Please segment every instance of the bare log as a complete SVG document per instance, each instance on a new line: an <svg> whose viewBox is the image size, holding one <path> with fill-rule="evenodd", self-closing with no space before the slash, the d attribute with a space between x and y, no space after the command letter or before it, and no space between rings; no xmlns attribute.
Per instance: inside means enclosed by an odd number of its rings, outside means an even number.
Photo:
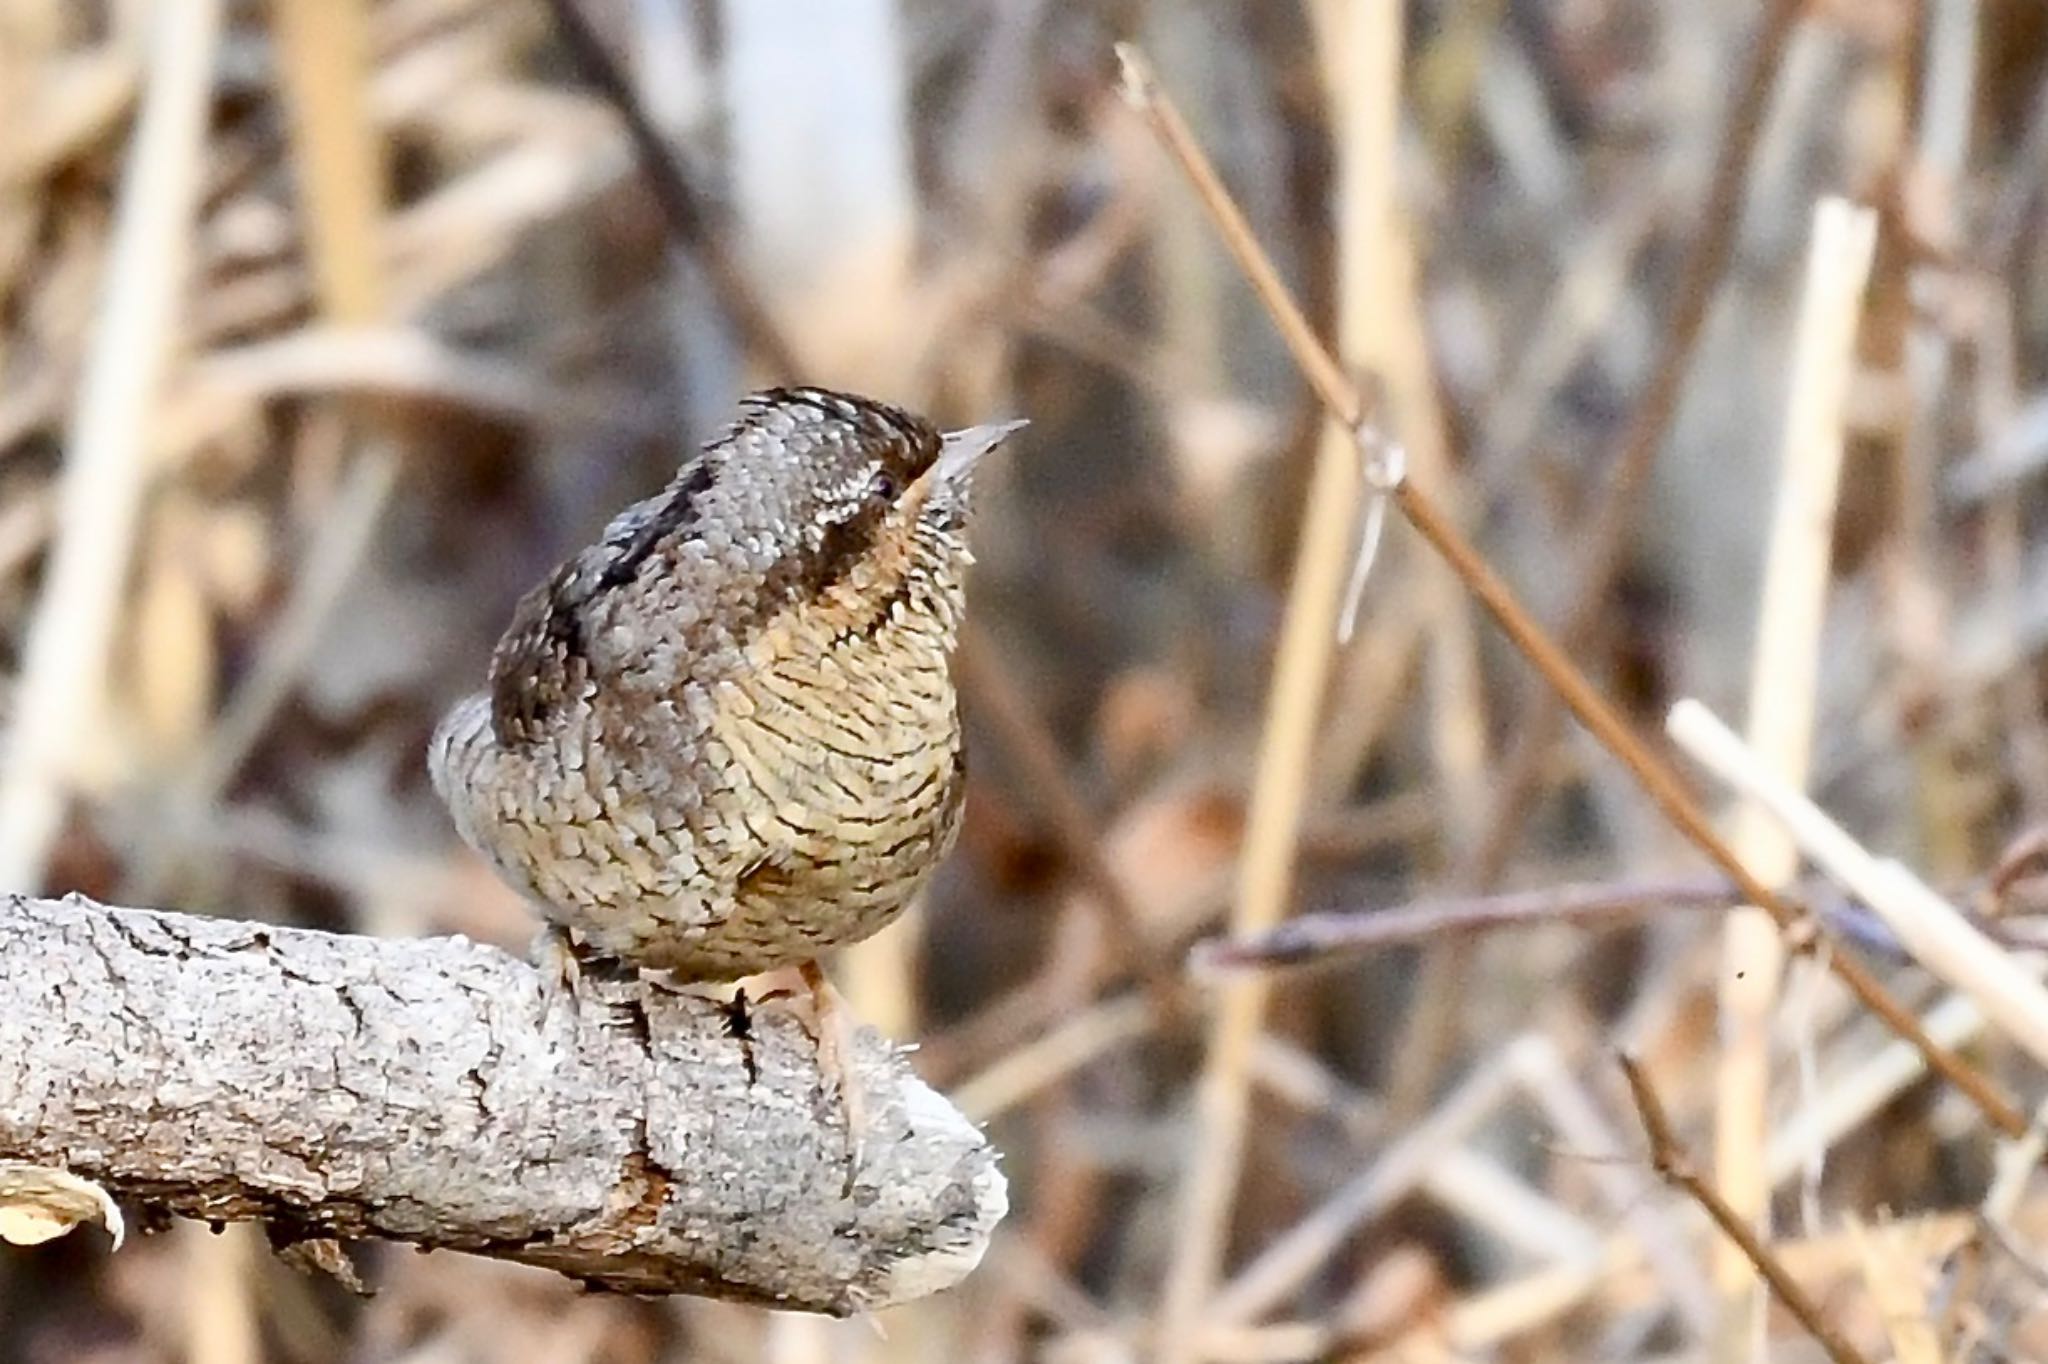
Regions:
<svg viewBox="0 0 2048 1364"><path fill-rule="evenodd" d="M842 1106L820 1082L814 1043L797 1018L772 1004L755 1008L750 1040L733 1036L717 1003L634 982L600 983L550 1007L529 964L464 939L383 940L92 904L13 897L0 900L0 1157L43 1163L95 1180L124 1200L212 1221L263 1219L279 1240L385 1238L542 1265L605 1289L642 1293L687 1292L844 1315L903 1301L947 1287L974 1267L1006 1205L1005 1183L983 1136L872 1033L862 1034L853 1063L868 1100L859 1167L851 1183Z"/></svg>

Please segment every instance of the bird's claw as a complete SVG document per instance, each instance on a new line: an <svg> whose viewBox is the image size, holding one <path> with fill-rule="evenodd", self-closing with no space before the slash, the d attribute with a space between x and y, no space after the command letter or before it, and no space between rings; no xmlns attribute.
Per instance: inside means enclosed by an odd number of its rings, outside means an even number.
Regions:
<svg viewBox="0 0 2048 1364"><path fill-rule="evenodd" d="M582 962L570 933L560 925L548 924L538 932L530 950L530 956L539 973L544 1010L550 1012L564 1003L573 1008L582 983Z"/></svg>
<svg viewBox="0 0 2048 1364"><path fill-rule="evenodd" d="M816 961L799 967L817 1025L818 1062L822 1081L839 1092L845 1128L847 1160L842 1195L851 1196L864 1156L863 1139L868 1117L864 1090L859 1082L853 1062L854 1020Z"/></svg>

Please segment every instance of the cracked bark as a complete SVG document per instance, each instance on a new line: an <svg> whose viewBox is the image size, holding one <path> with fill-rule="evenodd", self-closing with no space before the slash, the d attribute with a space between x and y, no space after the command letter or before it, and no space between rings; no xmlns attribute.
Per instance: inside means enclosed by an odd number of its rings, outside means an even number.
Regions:
<svg viewBox="0 0 2048 1364"><path fill-rule="evenodd" d="M518 1260L618 1291L696 1293L841 1315L876 1308L945 1288L974 1267L1005 1208L1005 1185L982 1135L871 1033L862 1034L853 1065L869 1101L860 1165L849 1192L843 1109L819 1081L814 1045L795 1018L771 1006L754 1011L754 1079L717 1003L637 985L598 982L576 1006L545 1007L534 969L505 953L460 939L380 940L64 900L0 898L0 1156L66 1168L129 1201L208 1221L263 1219L279 1240L385 1238Z"/></svg>

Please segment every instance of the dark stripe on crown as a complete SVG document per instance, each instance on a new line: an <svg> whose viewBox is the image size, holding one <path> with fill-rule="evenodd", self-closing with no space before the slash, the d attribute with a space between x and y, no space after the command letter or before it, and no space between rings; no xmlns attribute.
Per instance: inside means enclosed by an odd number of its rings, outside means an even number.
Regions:
<svg viewBox="0 0 2048 1364"><path fill-rule="evenodd" d="M943 444L942 434L926 420L901 408L869 398L814 387L774 388L747 396L741 402L742 414L733 435L755 426L763 414L794 409L803 415L811 413L852 427L856 438L876 444L875 453L905 486L934 463Z"/></svg>
<svg viewBox="0 0 2048 1364"><path fill-rule="evenodd" d="M710 460L701 454L672 484L661 507L620 549L602 571L591 595L629 583L660 542L693 522L697 513L697 499L711 488L714 476Z"/></svg>

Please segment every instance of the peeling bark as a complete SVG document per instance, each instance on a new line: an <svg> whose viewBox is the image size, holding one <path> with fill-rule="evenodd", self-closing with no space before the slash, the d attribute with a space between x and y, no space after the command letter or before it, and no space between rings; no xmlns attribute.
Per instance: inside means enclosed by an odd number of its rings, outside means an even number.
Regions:
<svg viewBox="0 0 2048 1364"><path fill-rule="evenodd" d="M102 1183L122 1199L205 1220L263 1219L278 1240L386 1238L540 1264L607 1290L687 1292L844 1315L914 1298L952 1284L975 1265L1005 1207L1005 1183L982 1136L871 1033L863 1033L853 1061L869 1109L852 1189L842 1106L820 1083L814 1044L797 1019L772 1005L755 1009L750 1058L717 1003L636 983L589 982L576 1003L545 1004L535 970L508 954L461 939L383 940L92 904L11 897L0 901L0 1157L54 1165Z"/></svg>

